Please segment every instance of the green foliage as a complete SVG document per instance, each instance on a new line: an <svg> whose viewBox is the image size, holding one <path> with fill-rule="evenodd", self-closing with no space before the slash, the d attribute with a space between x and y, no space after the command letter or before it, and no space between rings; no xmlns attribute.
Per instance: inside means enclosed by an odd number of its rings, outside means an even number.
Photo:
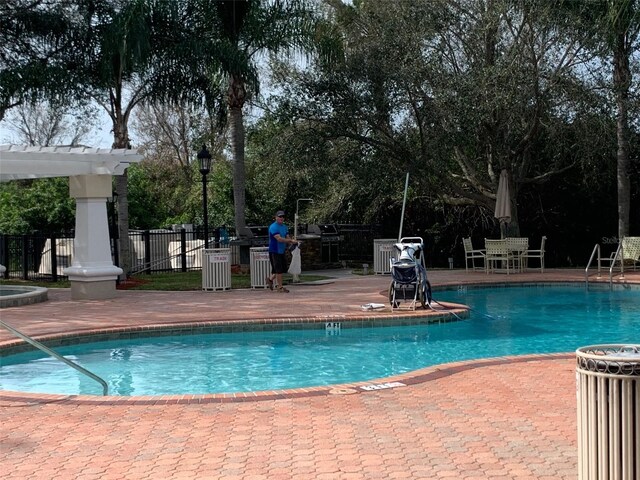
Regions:
<svg viewBox="0 0 640 480"><path fill-rule="evenodd" d="M174 163L164 162L144 161L139 164L129 167L129 206L131 227L137 229L151 229L186 223L203 225L202 188L202 177L195 163L185 166ZM213 169L207 177L209 225L213 227L232 224L233 212L230 166L225 162L214 162Z"/></svg>
<svg viewBox="0 0 640 480"><path fill-rule="evenodd" d="M130 224L132 228L141 229L151 229L166 225L165 221L169 218L182 214L188 210L186 203L189 193L183 180L184 175L179 166L172 164L162 164L147 161L131 166L128 171L129 205Z"/></svg>
<svg viewBox="0 0 640 480"><path fill-rule="evenodd" d="M281 92L270 101L270 114L251 136L251 151L268 170L280 172L281 190L293 189L295 196L314 197L314 209L328 219L398 224L405 173L411 172L411 177L404 231L419 233L445 246L434 248L436 252L452 251L462 234L496 235L497 231L493 212L498 175L502 168L509 170L516 202L512 209L512 223L526 233L545 234L544 228L580 230L561 206L568 203L562 195L570 191L577 204L596 204L599 217L615 211L615 197L610 188L615 179L615 120L607 90L602 90L602 59L591 31L580 27L583 17L557 13L558 2L469 2L423 1L403 2L331 2L334 26L344 39L344 58L329 64L319 59L303 69L287 63L274 64L274 77ZM296 188L305 177L297 172L310 173L304 194Z"/></svg>
<svg viewBox="0 0 640 480"><path fill-rule="evenodd" d="M24 180L0 183L0 232L7 234L27 234L35 232L54 233L71 231L75 225L75 201L69 197L68 178L50 178L48 179Z"/></svg>
<svg viewBox="0 0 640 480"><path fill-rule="evenodd" d="M212 172L208 177L208 197L209 203L208 207L209 221L209 225L216 227L219 226L229 226L234 224L234 215L233 190L232 186L233 182L231 165L226 161L217 161L212 168ZM200 192L197 198L202 204L202 197ZM199 215L202 209L200 208L198 212Z"/></svg>
<svg viewBox="0 0 640 480"><path fill-rule="evenodd" d="M35 103L43 99L48 99L53 102L74 103L78 98L73 94L80 90L81 84L79 78L81 58L85 50L83 35L79 35L79 22L81 15L75 14L84 2L36 0L3 0L0 10L0 87L0 121L8 109L26 102Z"/></svg>

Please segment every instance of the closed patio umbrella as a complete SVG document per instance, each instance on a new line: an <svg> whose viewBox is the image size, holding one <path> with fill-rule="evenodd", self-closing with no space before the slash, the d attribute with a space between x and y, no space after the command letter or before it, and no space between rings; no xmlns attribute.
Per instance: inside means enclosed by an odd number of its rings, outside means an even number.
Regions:
<svg viewBox="0 0 640 480"><path fill-rule="evenodd" d="M503 169L501 172L497 193L494 217L500 221L501 237L505 237L506 224L511 222L511 208L509 180L507 170Z"/></svg>

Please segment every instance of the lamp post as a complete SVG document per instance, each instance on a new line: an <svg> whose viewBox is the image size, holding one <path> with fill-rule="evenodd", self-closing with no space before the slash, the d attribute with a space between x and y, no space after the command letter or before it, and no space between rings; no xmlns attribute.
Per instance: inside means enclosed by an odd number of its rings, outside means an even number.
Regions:
<svg viewBox="0 0 640 480"><path fill-rule="evenodd" d="M300 198L302 199L297 199L296 204L296 210L294 218L294 238L297 239L298 229L298 221L299 203L300 201L304 201L313 202L313 200L309 198Z"/></svg>
<svg viewBox="0 0 640 480"><path fill-rule="evenodd" d="M208 223L207 200L207 190L206 185L207 181L206 178L210 170L212 157L206 148L206 145L203 145L201 150L198 152L197 157L199 164L199 170L202 175L203 193L203 211L204 233L204 248L208 249Z"/></svg>

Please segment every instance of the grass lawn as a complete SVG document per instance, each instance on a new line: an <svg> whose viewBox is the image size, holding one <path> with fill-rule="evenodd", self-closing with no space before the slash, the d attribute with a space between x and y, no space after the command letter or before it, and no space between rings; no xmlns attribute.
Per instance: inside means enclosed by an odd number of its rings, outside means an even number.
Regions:
<svg viewBox="0 0 640 480"><path fill-rule="evenodd" d="M132 277L125 283L120 285L118 288L125 288L131 290L187 291L202 290L202 275L201 271L192 271L190 272L178 272L158 273L150 275L137 275ZM56 282L30 281L24 281L16 279L11 279L7 280L1 279L0 285L22 285L39 286L49 288L70 288L70 283L68 280ZM232 289L251 288L251 279L249 274L232 274L231 279ZM331 277L309 274L302 274L300 277L300 282L306 282L327 279ZM292 275L284 274L284 283L288 284L292 283Z"/></svg>
<svg viewBox="0 0 640 480"><path fill-rule="evenodd" d="M128 289L137 290L156 290L171 291L202 290L202 273L199 271L191 271L193 272L161 273L149 275L140 275L132 277L134 285ZM251 288L251 282L250 274L231 274L231 283L232 289ZM330 277L315 275L303 275L300 275L300 281L305 282L326 279ZM285 284L290 284L292 281L292 275L285 274L283 279Z"/></svg>

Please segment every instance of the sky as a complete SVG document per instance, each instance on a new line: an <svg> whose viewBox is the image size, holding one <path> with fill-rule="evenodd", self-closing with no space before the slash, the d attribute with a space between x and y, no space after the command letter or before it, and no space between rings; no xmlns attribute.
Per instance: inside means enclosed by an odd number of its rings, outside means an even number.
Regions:
<svg viewBox="0 0 640 480"><path fill-rule="evenodd" d="M86 137L83 144L93 147L107 148L111 148L113 141L113 136L111 132L111 121L105 113L105 118L100 121L98 126L88 135ZM11 130L6 121L0 122L0 144L14 143L18 143L16 139L17 137L16 133Z"/></svg>
<svg viewBox="0 0 640 480"><path fill-rule="evenodd" d="M95 129L83 139L82 144L90 147L111 148L113 141L113 135L111 132L111 121L107 113L101 108L96 108L96 115L99 115L99 120ZM0 144L12 144L22 143L17 140L18 136L10 127L5 116L5 120L0 122ZM268 98L274 91L274 87L270 83L269 75L265 73L261 77L261 99ZM245 109L245 122L253 117L262 115L261 109L255 106L253 108L248 104ZM266 65L259 62L263 69L267 69ZM302 58L297 60L299 63L303 62ZM131 123L130 121L130 135L131 133Z"/></svg>

